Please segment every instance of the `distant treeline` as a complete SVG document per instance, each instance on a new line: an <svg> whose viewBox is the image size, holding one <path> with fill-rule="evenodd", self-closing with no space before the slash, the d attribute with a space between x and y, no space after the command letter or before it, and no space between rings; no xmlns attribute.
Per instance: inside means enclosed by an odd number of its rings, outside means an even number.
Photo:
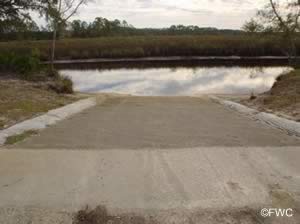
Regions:
<svg viewBox="0 0 300 224"><path fill-rule="evenodd" d="M70 37L83 38L95 37L108 36L116 36L123 35L127 36L148 35L181 35L214 34L239 34L243 31L235 30L220 30L216 28L206 27L208 28L201 28L197 26L172 25L171 27L167 28L136 28L131 25L126 22L128 21L113 20L111 21L101 17L97 17L93 22L89 23L79 20L75 20L70 23L67 28L67 33L68 31Z"/></svg>
<svg viewBox="0 0 300 224"><path fill-rule="evenodd" d="M80 20L74 20L60 28L58 33L59 38L63 37L66 38L89 38L96 37L119 36L132 36L155 35L192 35L215 34L228 34L233 35L243 33L239 30L220 29L209 27L204 28L195 26L174 25L168 28L136 28L129 24L126 20L121 21L117 19L113 20L109 20L105 18L98 17L92 22L88 22ZM0 29L0 41L21 40L47 40L51 39L51 27L38 27L33 21L29 24L20 24L16 27L7 29Z"/></svg>

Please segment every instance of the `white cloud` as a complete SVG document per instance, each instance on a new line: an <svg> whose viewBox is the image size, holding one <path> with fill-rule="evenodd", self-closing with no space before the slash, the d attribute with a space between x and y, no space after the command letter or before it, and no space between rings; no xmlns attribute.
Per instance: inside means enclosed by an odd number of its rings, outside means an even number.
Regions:
<svg viewBox="0 0 300 224"><path fill-rule="evenodd" d="M79 14L74 18L91 21L96 17L104 17L110 19L124 19L136 27L167 27L174 24L209 26L221 28L240 28L245 21L255 15L255 10L262 6L265 0L175 0L124 0L120 1L116 0L94 0L87 5L82 7Z"/></svg>

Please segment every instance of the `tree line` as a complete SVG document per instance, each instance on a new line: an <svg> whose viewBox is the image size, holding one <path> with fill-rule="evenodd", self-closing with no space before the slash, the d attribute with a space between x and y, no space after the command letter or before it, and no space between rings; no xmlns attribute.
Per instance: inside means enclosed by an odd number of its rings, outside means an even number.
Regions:
<svg viewBox="0 0 300 224"><path fill-rule="evenodd" d="M106 18L97 17L91 22L80 20L74 20L65 24L61 24L57 31L58 38L62 37L75 38L86 38L114 36L129 36L152 35L189 35L212 34L239 34L243 32L241 30L219 29L212 27L202 27L191 25L186 26L184 25L173 25L167 28L136 28L125 20L114 19L113 21ZM51 39L52 26L40 27L33 21L27 21L25 20L21 23L17 23L4 29L0 30L0 40L4 41L15 40L44 40Z"/></svg>
<svg viewBox="0 0 300 224"><path fill-rule="evenodd" d="M135 28L125 21L115 20L109 20L104 18L98 17L92 22L87 22L79 20L74 20L70 22L72 16L74 16L82 4L87 4L90 0L0 0L0 39L12 40L15 37L20 39L34 37L33 39L42 39L51 37L53 43L52 52L55 52L55 42L57 37L80 37L78 38L120 35L159 35L204 34L238 34L242 32L238 30L219 30L215 28L202 28L195 26L174 25L168 28L162 29L141 29ZM248 22L243 27L243 32L254 34L267 34L272 33L282 38L282 43L286 43L286 55L293 56L297 54L295 43L299 35L300 28L299 24L300 14L300 0L267 0L265 6L257 11L257 16ZM47 28L39 28L31 18L29 12L31 10L38 11L42 17L43 15L48 23Z"/></svg>

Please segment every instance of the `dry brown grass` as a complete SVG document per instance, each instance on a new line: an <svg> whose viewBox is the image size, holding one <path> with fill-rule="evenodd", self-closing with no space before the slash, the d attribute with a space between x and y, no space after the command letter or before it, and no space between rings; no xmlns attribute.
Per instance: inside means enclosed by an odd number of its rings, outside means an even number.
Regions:
<svg viewBox="0 0 300 224"><path fill-rule="evenodd" d="M57 41L56 54L56 59L75 59L98 58L138 57L161 56L230 56L234 55L245 56L264 56L269 55L274 56L283 54L280 40L274 36L237 35L203 35L195 36L183 35L181 36L141 36L119 37L108 37L77 39L64 39ZM41 60L49 60L50 41L15 41L13 42L4 42L0 43L0 52L17 52L19 55L25 52L29 52L33 49L39 49Z"/></svg>
<svg viewBox="0 0 300 224"><path fill-rule="evenodd" d="M294 70L288 74L282 75L278 78L276 82L271 89L271 90L263 94L259 95L256 99L244 101L243 102L251 106L257 107L260 110L264 111L268 111L279 112L280 114L284 114L300 122L300 70Z"/></svg>
<svg viewBox="0 0 300 224"><path fill-rule="evenodd" d="M6 128L16 123L44 113L52 109L63 106L72 102L78 99L76 96L68 95L62 95L49 90L46 83L35 82L36 83L9 78L0 78L0 129Z"/></svg>

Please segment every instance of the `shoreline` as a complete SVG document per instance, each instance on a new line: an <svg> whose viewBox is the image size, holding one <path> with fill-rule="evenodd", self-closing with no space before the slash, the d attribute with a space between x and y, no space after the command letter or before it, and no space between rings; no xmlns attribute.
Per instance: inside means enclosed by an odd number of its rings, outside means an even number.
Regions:
<svg viewBox="0 0 300 224"><path fill-rule="evenodd" d="M125 58L101 58L79 59L54 60L54 64L58 65L65 64L76 64L99 63L103 63L126 62L179 62L183 61L186 62L190 61L207 62L241 62L243 63L248 62L252 63L254 62L261 63L265 62L284 63L288 63L289 57L283 56L267 56L251 57L229 56L183 56L185 57L179 56L173 56L171 57L147 57L131 58L133 57ZM45 61L41 63L46 65L52 63L49 61ZM300 59L298 56L297 59Z"/></svg>

